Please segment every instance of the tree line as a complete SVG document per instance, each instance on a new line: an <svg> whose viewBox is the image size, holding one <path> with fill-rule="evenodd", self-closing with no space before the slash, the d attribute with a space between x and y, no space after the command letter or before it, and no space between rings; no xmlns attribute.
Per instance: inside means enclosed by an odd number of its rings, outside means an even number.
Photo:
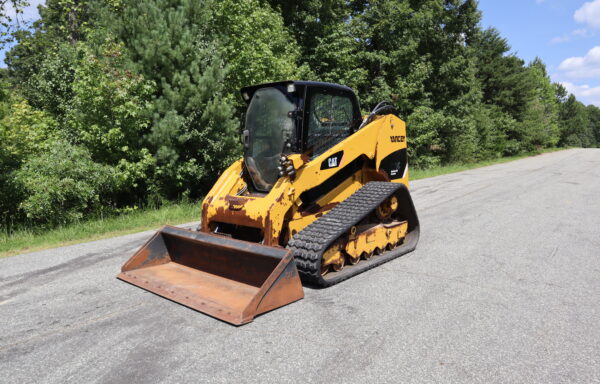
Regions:
<svg viewBox="0 0 600 384"><path fill-rule="evenodd" d="M596 147L600 142L600 108L583 105L561 85L552 83L541 59L526 63L512 52L507 40L496 30L481 28L481 13L475 0L135 0L47 0L37 21L9 32L14 44L5 56L6 67L0 71L0 225L9 230L14 225L52 226L94 216L117 214L171 200L199 197L206 192L220 172L241 153L239 134L243 104L238 92L241 86L287 79L303 79L347 84L357 92L364 113L380 101L392 101L407 124L411 165L420 168L508 156L547 147L563 146Z"/></svg>

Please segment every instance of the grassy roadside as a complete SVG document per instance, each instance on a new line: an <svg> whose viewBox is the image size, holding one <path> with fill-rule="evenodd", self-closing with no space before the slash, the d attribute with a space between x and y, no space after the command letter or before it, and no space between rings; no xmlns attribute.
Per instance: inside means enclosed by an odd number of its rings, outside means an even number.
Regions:
<svg viewBox="0 0 600 384"><path fill-rule="evenodd" d="M42 231L38 230L18 230L9 235L5 233L0 233L0 258L33 251L74 244L154 229L166 224L173 225L200 220L200 202L197 203L182 203L166 205L158 209L142 210L128 214L104 219L96 219L75 223L49 230Z"/></svg>
<svg viewBox="0 0 600 384"><path fill-rule="evenodd" d="M409 180L415 180L432 177L474 169L492 165L504 163L513 161L546 153L555 152L571 148L549 148L514 156L488 160L473 163L461 164L452 164L426 169L419 169L411 168L409 174Z"/></svg>
<svg viewBox="0 0 600 384"><path fill-rule="evenodd" d="M33 251L74 244L128 234L156 228L166 224L178 224L200 220L200 202L196 203L188 203L170 204L157 209L143 210L120 216L103 219L97 219L76 223L50 230L41 231L37 230L19 230L9 235L5 233L0 233L0 258ZM446 174L512 161L544 153L558 151L566 148L558 148L556 149L548 149L516 156L485 161L469 164L459 164L442 166L425 170L411 169L410 174L410 180L421 179Z"/></svg>

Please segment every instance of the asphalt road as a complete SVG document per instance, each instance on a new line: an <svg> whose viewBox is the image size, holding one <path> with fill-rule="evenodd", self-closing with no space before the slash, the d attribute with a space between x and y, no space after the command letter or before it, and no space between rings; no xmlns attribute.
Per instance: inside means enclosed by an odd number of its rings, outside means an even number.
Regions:
<svg viewBox="0 0 600 384"><path fill-rule="evenodd" d="M538 156L514 162L412 182L413 197L421 219L422 235L417 251L326 290L305 289L305 299L254 319L253 323L236 328L115 279L121 266L152 232L143 233L0 259L0 383L53 383L260 382L395 383L399 382L560 383L600 383L600 149L576 149Z"/></svg>

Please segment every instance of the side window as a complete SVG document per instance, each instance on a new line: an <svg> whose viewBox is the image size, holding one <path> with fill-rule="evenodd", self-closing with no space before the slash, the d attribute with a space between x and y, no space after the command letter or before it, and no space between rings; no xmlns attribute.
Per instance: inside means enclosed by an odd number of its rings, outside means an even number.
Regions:
<svg viewBox="0 0 600 384"><path fill-rule="evenodd" d="M350 97L321 93L317 93L312 96L310 103L310 115L308 120L307 147L313 149L312 157L316 157L324 152L347 137L350 133L353 116L353 106Z"/></svg>

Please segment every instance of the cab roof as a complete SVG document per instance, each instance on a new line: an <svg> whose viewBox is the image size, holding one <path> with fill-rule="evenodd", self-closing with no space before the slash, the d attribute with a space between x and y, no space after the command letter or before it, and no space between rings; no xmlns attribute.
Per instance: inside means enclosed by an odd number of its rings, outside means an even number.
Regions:
<svg viewBox="0 0 600 384"><path fill-rule="evenodd" d="M295 80L284 81L267 83L249 86L241 88L240 92L242 96L246 93L248 94L248 99L243 98L248 103L256 90L267 87L287 87L288 84L293 84L297 86L312 87L318 87L327 88L340 91L348 92L354 94L354 91L349 87L342 85L333 83L313 81Z"/></svg>

